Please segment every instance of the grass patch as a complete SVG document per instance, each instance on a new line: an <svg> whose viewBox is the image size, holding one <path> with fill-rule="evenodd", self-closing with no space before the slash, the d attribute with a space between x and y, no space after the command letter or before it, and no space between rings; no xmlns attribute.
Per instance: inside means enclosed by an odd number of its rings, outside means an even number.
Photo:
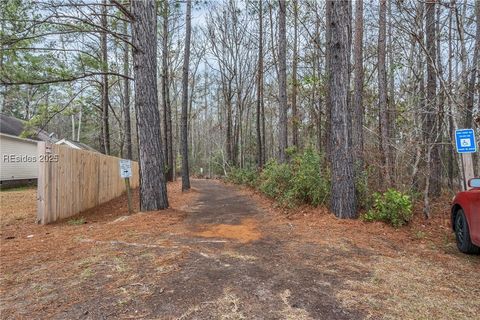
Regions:
<svg viewBox="0 0 480 320"><path fill-rule="evenodd" d="M477 275L474 271L476 267L460 266L455 258L446 263L442 263L416 256L406 255L394 257L379 257L371 267L372 276L367 280L357 279L346 280L344 287L336 292L336 298L340 300L345 307L363 309L373 318L381 314L383 319L474 319L478 314L480 303L479 299L472 299L472 293L476 291L477 281ZM357 298L362 295L362 299Z"/></svg>
<svg viewBox="0 0 480 320"><path fill-rule="evenodd" d="M80 278L86 279L92 277L94 274L93 270L89 267L88 267L86 268L82 271L82 272L80 276L82 277Z"/></svg>
<svg viewBox="0 0 480 320"><path fill-rule="evenodd" d="M86 222L85 218L82 217L78 218L70 219L68 222L69 225L82 225L86 223Z"/></svg>
<svg viewBox="0 0 480 320"><path fill-rule="evenodd" d="M421 239L425 239L426 235L426 233L420 230L419 230L415 232L414 236L415 238L420 240Z"/></svg>
<svg viewBox="0 0 480 320"><path fill-rule="evenodd" d="M114 265L114 270L120 273L122 273L128 271L129 269L127 265L122 258L118 257L116 257L113 259Z"/></svg>
<svg viewBox="0 0 480 320"><path fill-rule="evenodd" d="M20 186L4 187L0 188L0 192L16 192L28 190L32 189L36 189L36 186L32 185L23 185L25 186Z"/></svg>

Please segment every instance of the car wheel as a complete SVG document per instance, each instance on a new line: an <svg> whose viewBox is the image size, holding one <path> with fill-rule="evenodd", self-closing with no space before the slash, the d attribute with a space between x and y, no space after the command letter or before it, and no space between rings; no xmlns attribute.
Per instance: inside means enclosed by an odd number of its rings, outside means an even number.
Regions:
<svg viewBox="0 0 480 320"><path fill-rule="evenodd" d="M480 252L480 248L472 244L469 232L468 223L466 218L462 209L459 209L456 214L455 221L455 230L457 246L460 251L464 253L476 253Z"/></svg>

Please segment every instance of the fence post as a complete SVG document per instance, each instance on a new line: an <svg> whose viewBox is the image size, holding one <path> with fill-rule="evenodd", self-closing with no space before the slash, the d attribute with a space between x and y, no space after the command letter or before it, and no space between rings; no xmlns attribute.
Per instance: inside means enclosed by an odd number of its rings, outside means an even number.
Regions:
<svg viewBox="0 0 480 320"><path fill-rule="evenodd" d="M46 178L45 174L46 164L44 161L41 161L41 157L45 154L46 146L46 142L39 141L37 144L37 155L36 160L38 167L37 190L37 218L36 222L39 224L45 224L46 204L45 198L46 194L45 190Z"/></svg>

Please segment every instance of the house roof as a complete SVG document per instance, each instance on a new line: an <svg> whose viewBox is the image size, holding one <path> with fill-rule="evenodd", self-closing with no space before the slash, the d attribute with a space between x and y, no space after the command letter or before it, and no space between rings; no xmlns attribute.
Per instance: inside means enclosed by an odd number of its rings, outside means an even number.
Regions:
<svg viewBox="0 0 480 320"><path fill-rule="evenodd" d="M90 151L94 152L98 152L97 150L84 143L67 139L63 139L61 140L56 142L56 144L60 144L58 145L64 144L69 146L73 148Z"/></svg>
<svg viewBox="0 0 480 320"><path fill-rule="evenodd" d="M3 114L0 113L0 133L12 136L20 137L25 129L25 121L21 120L20 119ZM27 138L39 141L53 142L57 140L53 138L50 138L48 133L46 131L39 129L35 129L35 133Z"/></svg>
<svg viewBox="0 0 480 320"><path fill-rule="evenodd" d="M16 136L3 133L0 132L0 137L4 137L16 140L16 141L20 141L30 143L37 144L38 142L38 140L34 140L26 138L23 138Z"/></svg>

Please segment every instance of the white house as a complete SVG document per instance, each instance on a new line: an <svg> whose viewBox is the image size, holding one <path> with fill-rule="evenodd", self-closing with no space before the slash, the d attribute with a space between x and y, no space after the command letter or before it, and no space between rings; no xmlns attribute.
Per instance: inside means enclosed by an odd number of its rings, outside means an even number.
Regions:
<svg viewBox="0 0 480 320"><path fill-rule="evenodd" d="M37 152L37 141L18 137L2 133L0 133L0 181L23 180L36 179L38 175Z"/></svg>
<svg viewBox="0 0 480 320"><path fill-rule="evenodd" d="M42 141L55 142L56 140L44 130L34 128L33 132L29 134L28 138L23 138L25 127L25 121L4 114L0 114L0 183L11 182L23 180L30 180L37 179L38 174L37 153L37 142Z"/></svg>
<svg viewBox="0 0 480 320"><path fill-rule="evenodd" d="M83 143L66 139L58 140L53 138L53 134L49 135L46 131L36 128L29 138L20 137L24 134L25 126L25 121L4 114L0 114L0 184L22 180L28 180L37 179L38 175L38 165L37 142L42 141L63 145L77 149L88 150L94 152L98 151Z"/></svg>

